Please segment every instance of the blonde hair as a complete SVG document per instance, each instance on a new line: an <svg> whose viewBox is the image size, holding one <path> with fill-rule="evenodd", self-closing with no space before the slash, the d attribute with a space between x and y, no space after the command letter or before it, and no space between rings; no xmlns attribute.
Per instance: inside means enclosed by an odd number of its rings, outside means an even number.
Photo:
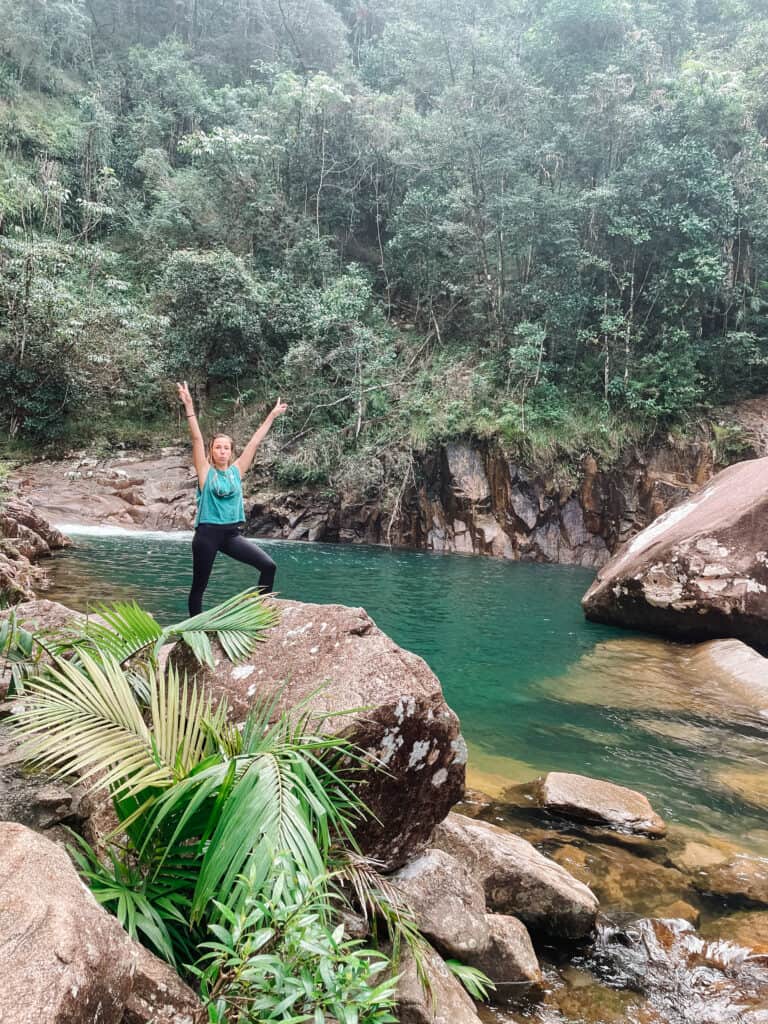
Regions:
<svg viewBox="0 0 768 1024"><path fill-rule="evenodd" d="M217 433L211 438L208 448L208 457L210 462L213 463L213 446L216 441L221 438L226 438L230 443L231 452L233 453L234 445L232 437L224 433ZM230 465L232 460L230 456Z"/></svg>

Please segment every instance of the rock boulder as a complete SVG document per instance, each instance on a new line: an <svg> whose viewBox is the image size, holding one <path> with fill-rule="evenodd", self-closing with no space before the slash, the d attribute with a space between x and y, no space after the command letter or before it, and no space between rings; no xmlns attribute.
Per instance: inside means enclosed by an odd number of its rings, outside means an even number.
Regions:
<svg viewBox="0 0 768 1024"><path fill-rule="evenodd" d="M594 927L599 903L590 889L558 864L541 854L528 842L494 825L452 813L434 829L432 845L450 854L466 866L484 888L487 908L493 911L518 917L533 931L556 941L578 940L587 937Z"/></svg>
<svg viewBox="0 0 768 1024"><path fill-rule="evenodd" d="M3 852L3 869L0 888L0 1017L18 1024L118 1024L132 989L136 962L135 947L116 919L102 909L80 879L64 851L20 824L4 822L0 823L0 848Z"/></svg>
<svg viewBox="0 0 768 1024"><path fill-rule="evenodd" d="M425 991L418 973L415 961L410 953L406 953L398 968L400 975L396 995L396 1014L399 1024L481 1024L472 1000L438 954L428 946L423 955L425 971L429 980L432 993Z"/></svg>
<svg viewBox="0 0 768 1024"><path fill-rule="evenodd" d="M0 504L0 595L12 603L31 599L34 595L34 588L45 584L45 573L32 563L41 557L49 556L54 549L66 547L70 542L60 532L52 528L30 503L13 496Z"/></svg>
<svg viewBox="0 0 768 1024"><path fill-rule="evenodd" d="M489 997L492 1002L510 1002L528 994L542 983L541 972L528 932L523 923L514 917L485 913L485 895L482 885L457 859L438 849L428 849L425 853L393 875L391 880L404 894L418 928L443 956L453 957L484 972L498 987Z"/></svg>
<svg viewBox="0 0 768 1024"><path fill-rule="evenodd" d="M457 717L445 702L438 679L421 658L400 648L377 627L363 609L275 600L282 618L249 662L235 666L219 655L215 669L200 668L185 647L177 647L171 656L180 667L197 676L214 695L228 698L234 720L243 720L255 700L278 696L277 712L306 705L322 731L346 736L383 770L368 772L358 791L374 815L357 832L363 850L393 869L405 863L409 856L425 846L434 825L442 820L463 792L467 753Z"/></svg>
<svg viewBox="0 0 768 1024"><path fill-rule="evenodd" d="M489 995L490 1001L497 1003L512 1003L524 997L530 998L539 994L543 983L540 967L528 932L524 924L516 917L500 914L487 914L486 919L489 931L489 941L485 948L467 962L485 973L494 983L496 987Z"/></svg>
<svg viewBox="0 0 768 1024"><path fill-rule="evenodd" d="M536 788L539 806L553 813L615 831L658 838L666 835L666 826L662 818L654 812L648 800L643 794L615 784L570 773L550 772L540 780Z"/></svg>
<svg viewBox="0 0 768 1024"><path fill-rule="evenodd" d="M390 877L392 882L402 891L413 914L418 928L436 947L442 954L469 962L489 945L490 931L485 912L485 897L483 887L457 859L440 850L429 849Z"/></svg>
<svg viewBox="0 0 768 1024"><path fill-rule="evenodd" d="M623 547L615 557L603 567L582 601L586 616L592 620L658 632L689 641L720 637L738 638L762 651L768 651L768 546L765 524L768 519L768 457L733 465L716 476L701 491L660 517Z"/></svg>
<svg viewBox="0 0 768 1024"><path fill-rule="evenodd" d="M739 901L745 900L758 904L768 906L768 859L741 855L699 871L694 877L694 884L699 890Z"/></svg>
<svg viewBox="0 0 768 1024"><path fill-rule="evenodd" d="M202 1007L198 996L176 973L169 965L141 946L134 946L136 954L136 965L132 989L125 1006L122 1024L195 1024Z"/></svg>

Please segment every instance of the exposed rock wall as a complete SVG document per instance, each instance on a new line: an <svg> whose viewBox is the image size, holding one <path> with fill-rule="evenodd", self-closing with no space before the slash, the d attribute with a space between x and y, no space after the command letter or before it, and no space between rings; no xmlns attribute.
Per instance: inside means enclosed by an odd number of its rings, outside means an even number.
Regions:
<svg viewBox="0 0 768 1024"><path fill-rule="evenodd" d="M254 495L248 528L253 534L280 538L393 544L414 548L597 567L605 563L616 548L666 510L696 491L714 473L714 459L709 443L702 441L679 446L671 443L649 452L628 451L620 465L603 471L591 455L584 458L572 482L566 485L514 463L498 450L462 443L449 444L423 459L418 469L419 484L406 495L400 516L393 524L377 505L349 505L307 494L260 492Z"/></svg>
<svg viewBox="0 0 768 1024"><path fill-rule="evenodd" d="M65 547L69 542L59 531L52 528L30 503L17 497L13 497L0 503L0 595L12 603L29 599L34 596L34 588L45 586L45 572L34 564L41 557L49 556L54 549Z"/></svg>
<svg viewBox="0 0 768 1024"><path fill-rule="evenodd" d="M707 440L681 445L670 442L650 451L628 450L620 464L605 470L587 455L566 484L512 462L500 450L467 443L451 443L422 458L416 469L417 484L404 494L399 513L393 522L377 502L357 503L324 491L275 490L266 476L254 477L246 502L250 535L297 540L379 544L596 567L605 563L616 548L662 513L696 491L714 472L713 452ZM105 523L154 529L190 529L193 523L195 482L186 448L165 449L153 460L130 455L106 461L86 456L58 463L42 462L25 468L18 478L21 489L42 513L58 522Z"/></svg>

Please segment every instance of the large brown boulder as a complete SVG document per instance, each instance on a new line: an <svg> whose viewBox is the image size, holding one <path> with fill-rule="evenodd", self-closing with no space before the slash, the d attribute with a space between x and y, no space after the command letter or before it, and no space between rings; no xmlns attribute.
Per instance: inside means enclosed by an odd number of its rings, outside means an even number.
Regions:
<svg viewBox="0 0 768 1024"><path fill-rule="evenodd" d="M125 1006L122 1024L193 1024L200 1019L201 1003L197 995L176 973L169 965L141 946L135 945L136 965L132 989Z"/></svg>
<svg viewBox="0 0 768 1024"><path fill-rule="evenodd" d="M418 928L443 955L457 958L468 963L490 944L490 931L485 912L485 895L481 885L457 859L438 849L429 849L391 876L391 880L404 895Z"/></svg>
<svg viewBox="0 0 768 1024"><path fill-rule="evenodd" d="M452 957L483 971L498 987L489 995L492 1002L508 1002L518 999L541 985L542 977L530 937L524 924L514 917L486 913L484 890L479 881L455 858L438 849L430 849L390 877L403 894L419 930L436 948L442 956Z"/></svg>
<svg viewBox="0 0 768 1024"><path fill-rule="evenodd" d="M600 572L582 601L588 619L663 633L688 641L719 637L737 637L761 650L768 652L768 541L765 536L768 519L768 457L736 464L721 472L697 494L661 516L626 545Z"/></svg>
<svg viewBox="0 0 768 1024"><path fill-rule="evenodd" d="M399 977L396 994L396 1014L399 1024L481 1024L472 1000L438 954L428 945L422 952L424 970L429 980L429 991L424 989L414 957L407 951L398 967Z"/></svg>
<svg viewBox="0 0 768 1024"><path fill-rule="evenodd" d="M63 849L17 822L0 822L0 848L3 852L3 874L0 880L0 1021L27 1024L193 1024L202 1008L197 995L168 965L129 938L117 921L94 900Z"/></svg>
<svg viewBox="0 0 768 1024"><path fill-rule="evenodd" d="M591 890L562 867L536 850L529 842L494 825L452 813L433 830L432 845L450 854L467 867L484 888L488 910L518 917L533 931L557 941L577 940L587 937L594 927L599 903Z"/></svg>
<svg viewBox="0 0 768 1024"><path fill-rule="evenodd" d="M86 619L85 615L58 602L45 599L33 599L14 606L13 611L18 625L31 632L58 631L74 623L84 623ZM10 609L0 610L0 621L10 616Z"/></svg>
<svg viewBox="0 0 768 1024"><path fill-rule="evenodd" d="M278 696L276 712L306 705L313 715L316 727L327 733L346 736L381 769L368 771L358 790L372 814L356 833L363 851L382 861L387 868L397 868L426 843L435 824L442 820L463 792L467 753L457 717L444 700L439 680L420 657L404 650L384 634L363 609L275 600L281 619L249 662L235 666L218 654L214 670L199 666L185 647L177 646L171 656L178 665L196 676L215 696L228 698L234 720L243 721L255 700Z"/></svg>
<svg viewBox="0 0 768 1024"><path fill-rule="evenodd" d="M18 1024L120 1024L132 988L136 961L134 945L115 919L102 909L80 879L64 851L22 825L0 821L0 845L4 864L0 880L0 1018Z"/></svg>

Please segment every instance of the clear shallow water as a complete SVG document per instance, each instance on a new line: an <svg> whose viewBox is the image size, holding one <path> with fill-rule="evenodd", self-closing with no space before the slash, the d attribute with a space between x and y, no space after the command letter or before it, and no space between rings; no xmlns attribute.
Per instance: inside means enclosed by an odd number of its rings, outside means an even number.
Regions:
<svg viewBox="0 0 768 1024"><path fill-rule="evenodd" d="M441 680L447 700L459 715L470 750L470 783L495 795L510 783L526 781L547 770L569 770L641 789L668 821L751 841L757 852L768 853L768 814L748 792L751 775L761 779L768 770L768 721L746 708L736 715L725 701L689 701L686 691L669 698L669 679L676 680L679 647L584 621L579 601L594 576L589 570L368 547L262 541L278 565L277 587L283 597L312 602L363 605L381 628L400 645L423 656ZM54 558L50 597L82 610L99 600L135 598L165 623L184 617L191 569L190 534L132 533L75 527L68 529L77 546ZM206 597L207 606L253 584L252 570L219 556ZM741 773L735 790L730 775Z"/></svg>

